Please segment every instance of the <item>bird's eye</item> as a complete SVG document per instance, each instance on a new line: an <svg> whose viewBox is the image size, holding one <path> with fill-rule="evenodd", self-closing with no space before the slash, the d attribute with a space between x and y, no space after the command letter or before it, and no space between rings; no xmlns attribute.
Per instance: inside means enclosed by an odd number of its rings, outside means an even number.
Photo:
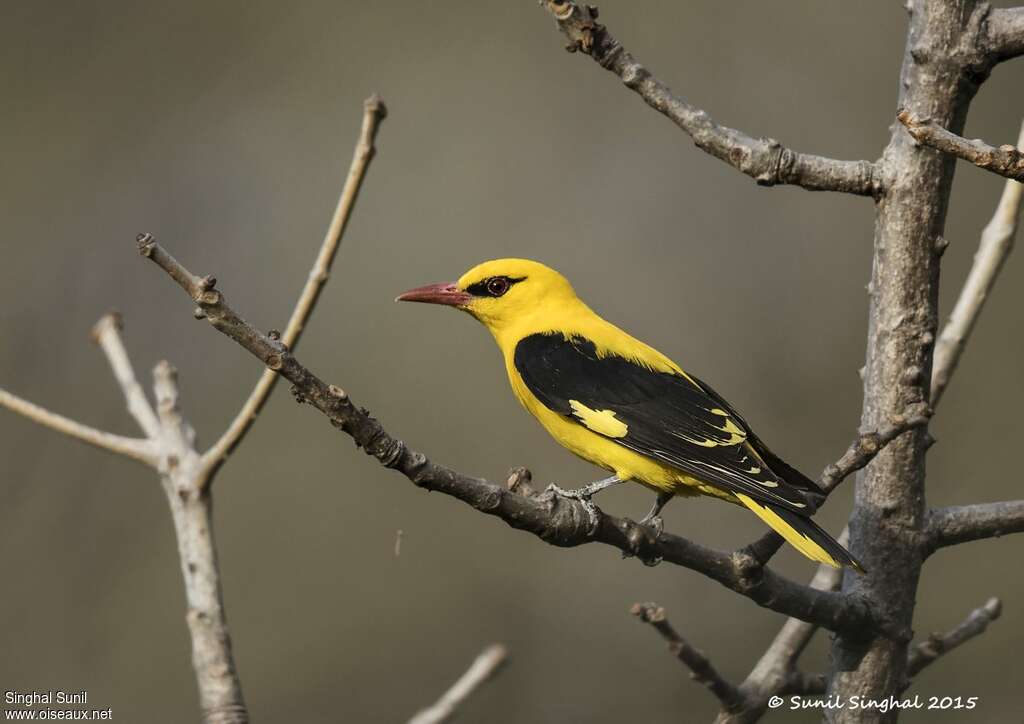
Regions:
<svg viewBox="0 0 1024 724"><path fill-rule="evenodd" d="M505 277L494 277L486 281L486 289L488 294L493 297L499 297L505 294L508 290L510 286L510 281Z"/></svg>

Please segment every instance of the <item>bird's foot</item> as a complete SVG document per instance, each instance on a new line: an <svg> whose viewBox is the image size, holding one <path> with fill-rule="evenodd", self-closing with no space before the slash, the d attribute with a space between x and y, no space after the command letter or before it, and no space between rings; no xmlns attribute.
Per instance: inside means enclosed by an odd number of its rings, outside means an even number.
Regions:
<svg viewBox="0 0 1024 724"><path fill-rule="evenodd" d="M650 510L638 524L640 526L648 526L655 532L655 539L659 538L663 531L664 525L660 513L663 508L673 497L673 493L669 492L660 492L658 495L654 504Z"/></svg>
<svg viewBox="0 0 1024 724"><path fill-rule="evenodd" d="M593 493L586 488L571 490L564 489L554 484L551 484L545 489L544 494L552 498L559 497L578 501L587 513L590 530L595 531L599 523L600 517L600 511L596 505L591 500Z"/></svg>
<svg viewBox="0 0 1024 724"><path fill-rule="evenodd" d="M649 526L655 532L655 538L658 538L662 533L664 529L664 522L660 515L654 514L649 514L637 523L641 526Z"/></svg>

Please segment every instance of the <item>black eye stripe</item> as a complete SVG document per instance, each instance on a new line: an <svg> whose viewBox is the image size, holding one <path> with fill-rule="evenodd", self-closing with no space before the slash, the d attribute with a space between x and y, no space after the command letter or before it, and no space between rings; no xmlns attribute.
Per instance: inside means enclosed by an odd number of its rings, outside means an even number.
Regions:
<svg viewBox="0 0 1024 724"><path fill-rule="evenodd" d="M526 277L515 278L504 276L492 276L470 285L466 288L466 292L478 297L499 297L504 295L513 285L526 279Z"/></svg>

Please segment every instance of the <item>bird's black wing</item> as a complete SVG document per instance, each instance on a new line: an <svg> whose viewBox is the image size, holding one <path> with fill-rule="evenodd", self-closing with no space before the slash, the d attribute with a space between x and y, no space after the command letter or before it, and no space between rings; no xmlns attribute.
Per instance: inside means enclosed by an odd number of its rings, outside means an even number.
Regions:
<svg viewBox="0 0 1024 724"><path fill-rule="evenodd" d="M800 491L811 504L812 509L816 509L824 501L826 494L818 484L780 458L754 433L736 410L722 397L703 381L691 375L691 379L700 387L734 418L748 433L747 440L757 453L766 463L773 472L791 486Z"/></svg>
<svg viewBox="0 0 1024 724"><path fill-rule="evenodd" d="M806 515L815 507L800 491L801 485L790 485L776 473L751 442L758 441L742 418L718 395L692 378L677 373L656 371L636 361L615 355L599 356L592 341L580 336L565 337L561 332L529 335L517 344L513 361L528 390L546 407L634 451L667 464L726 491L745 494L754 499Z"/></svg>

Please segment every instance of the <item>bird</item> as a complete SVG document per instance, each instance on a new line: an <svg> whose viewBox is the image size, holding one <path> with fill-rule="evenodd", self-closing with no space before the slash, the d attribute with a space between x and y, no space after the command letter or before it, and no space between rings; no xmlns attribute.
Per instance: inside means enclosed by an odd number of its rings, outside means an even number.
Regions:
<svg viewBox="0 0 1024 724"><path fill-rule="evenodd" d="M664 355L598 315L579 298L565 276L538 261L506 257L477 264L454 282L431 284L406 291L395 300L450 306L468 313L490 330L502 355L514 396L557 442L577 456L611 473L608 477L570 491L551 485L552 493L581 501L593 517L598 512L591 499L597 492L631 480L657 493L655 503L639 524L653 526L658 536L662 533L661 510L673 497L709 496L747 508L810 560L864 572L863 565L811 518L826 496L818 485L770 451L735 408L709 386Z"/></svg>

